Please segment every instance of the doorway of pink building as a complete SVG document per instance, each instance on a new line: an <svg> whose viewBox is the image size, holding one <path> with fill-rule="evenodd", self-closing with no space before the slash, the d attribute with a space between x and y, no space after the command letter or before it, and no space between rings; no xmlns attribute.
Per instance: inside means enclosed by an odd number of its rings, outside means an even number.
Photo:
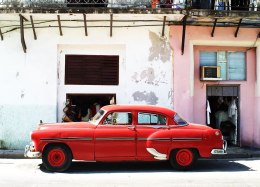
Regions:
<svg viewBox="0 0 260 187"><path fill-rule="evenodd" d="M207 85L207 96L206 115L207 125L213 127L211 128L220 129L223 135L225 140L227 141L229 145L239 145L239 86L235 85Z"/></svg>

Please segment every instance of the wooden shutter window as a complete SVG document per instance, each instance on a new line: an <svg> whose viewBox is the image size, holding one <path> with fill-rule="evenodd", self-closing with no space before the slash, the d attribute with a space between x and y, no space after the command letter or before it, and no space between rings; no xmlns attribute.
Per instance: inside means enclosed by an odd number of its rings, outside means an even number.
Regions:
<svg viewBox="0 0 260 187"><path fill-rule="evenodd" d="M119 83L119 56L107 55L66 55L65 58L65 85L118 85Z"/></svg>

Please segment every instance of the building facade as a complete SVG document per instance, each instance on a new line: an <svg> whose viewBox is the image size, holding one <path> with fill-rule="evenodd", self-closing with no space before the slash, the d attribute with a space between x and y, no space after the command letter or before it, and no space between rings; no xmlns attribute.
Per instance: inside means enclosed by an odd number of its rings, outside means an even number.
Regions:
<svg viewBox="0 0 260 187"><path fill-rule="evenodd" d="M127 22L128 28L122 23L114 23L113 33L111 37L109 25L110 14L102 14L88 15L88 37L85 33L82 14L60 14L60 18L67 21L62 21L62 37L57 26L56 14L38 14L33 16L35 25L42 28L36 28L37 40L34 40L32 29L25 29L24 36L27 48L25 54L20 41L20 29L4 34L4 40L0 42L1 66L0 74L1 78L0 109L0 138L3 142L3 148L14 149L22 149L29 140L29 132L37 127L40 121L47 122L62 122L63 110L67 99L71 99L74 105L78 105L80 101L87 105L98 102L102 105L109 104L111 99L120 104L138 103L173 107L173 86L171 50L169 42L169 27L165 31L165 36L161 37L162 28L155 26L137 27L148 23L133 20L131 15L114 15L113 20L132 20ZM115 74L101 77L102 82L86 83L66 83L65 65L67 56L87 58L91 56L96 63L95 58L102 56L107 59L111 57L117 57L113 62L118 64L116 71L118 79L117 83L103 82ZM6 14L1 16L1 20L9 20L8 23L2 23L8 25L13 18L13 25L19 24L19 14ZM93 70L94 74L88 73L95 77L105 70L109 70L109 61L103 61L103 66ZM147 19L156 21L163 16L137 15L133 19L140 20ZM29 19L31 14L23 14L24 17ZM91 22L91 20L109 20L107 21L99 21ZM74 71L79 74L81 68ZM70 21L71 20L82 20L80 21ZM72 62L77 61L72 58Z"/></svg>
<svg viewBox="0 0 260 187"><path fill-rule="evenodd" d="M208 124L214 128L220 128L221 122L230 121L234 124L235 128L231 135L232 143L236 145L258 147L260 143L259 134L260 131L259 126L260 123L258 118L260 105L259 100L259 90L260 86L258 77L260 60L259 55L260 45L258 37L259 29L247 28L242 28L237 37L234 36L235 28L217 28L214 37L211 36L212 27L197 27L191 26L187 27L187 31L185 46L185 51L182 56L180 46L180 37L182 33L182 26L171 27L171 46L174 50L173 54L174 74L174 108L187 119L196 123ZM210 80L203 80L201 73L201 66L220 66L222 74L220 79ZM232 100L236 111L233 114L229 111L232 104ZM217 109L221 102L227 104L226 108ZM209 113L207 112L208 106L210 109ZM207 115L209 115L209 119L207 121Z"/></svg>
<svg viewBox="0 0 260 187"><path fill-rule="evenodd" d="M156 1L130 1L129 6L119 1L103 1L95 7L95 3L77 2L57 1L40 6L31 2L19 6L7 3L1 6L0 23L0 53L1 57L0 66L0 149L21 149L30 141L29 136L30 131L36 128L40 121L47 122L61 122L64 114L63 110L68 99L75 106L85 107L97 103L102 106L111 103L124 104L144 104L159 105L175 109L181 115L190 122L199 123L222 129L228 141L232 144L240 146L260 147L260 122L256 115L260 113L260 83L258 75L260 71L259 15L258 8L247 2L247 9L236 12L242 5L231 6L227 4L201 4L196 1L178 1L166 1L160 4ZM220 73L212 81L200 75L207 67L218 69ZM219 111L219 104L225 104L224 109Z"/></svg>

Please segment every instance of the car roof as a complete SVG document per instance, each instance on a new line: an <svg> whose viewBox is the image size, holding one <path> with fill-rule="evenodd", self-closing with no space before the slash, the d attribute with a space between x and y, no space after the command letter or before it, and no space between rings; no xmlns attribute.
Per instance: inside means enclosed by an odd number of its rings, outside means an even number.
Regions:
<svg viewBox="0 0 260 187"><path fill-rule="evenodd" d="M134 111L132 110L141 111L152 112L165 114L169 116L174 116L176 112L173 110L165 107L152 105L140 105L134 104L132 105L128 104L130 105L124 104L126 105L107 105L101 108L107 111L111 111L116 110L118 111L123 110L121 111L125 110Z"/></svg>

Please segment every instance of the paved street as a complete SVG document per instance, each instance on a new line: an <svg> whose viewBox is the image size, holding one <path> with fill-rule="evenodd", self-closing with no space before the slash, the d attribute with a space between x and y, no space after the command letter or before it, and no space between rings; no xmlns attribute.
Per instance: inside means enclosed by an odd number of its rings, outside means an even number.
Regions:
<svg viewBox="0 0 260 187"><path fill-rule="evenodd" d="M158 186L162 187L185 186L196 186L200 187L205 186L209 187L218 186L244 186L260 186L260 159L251 159L229 160L225 159L221 160L200 160L193 170L185 172L177 171L172 170L166 163L98 163L74 162L70 170L64 173L51 173L45 170L41 165L41 159L0 159L0 186L3 187L16 186L20 187L41 186L74 186L72 187L83 186L89 187L93 186L102 187L116 187L121 186L126 187L141 186L145 187Z"/></svg>

